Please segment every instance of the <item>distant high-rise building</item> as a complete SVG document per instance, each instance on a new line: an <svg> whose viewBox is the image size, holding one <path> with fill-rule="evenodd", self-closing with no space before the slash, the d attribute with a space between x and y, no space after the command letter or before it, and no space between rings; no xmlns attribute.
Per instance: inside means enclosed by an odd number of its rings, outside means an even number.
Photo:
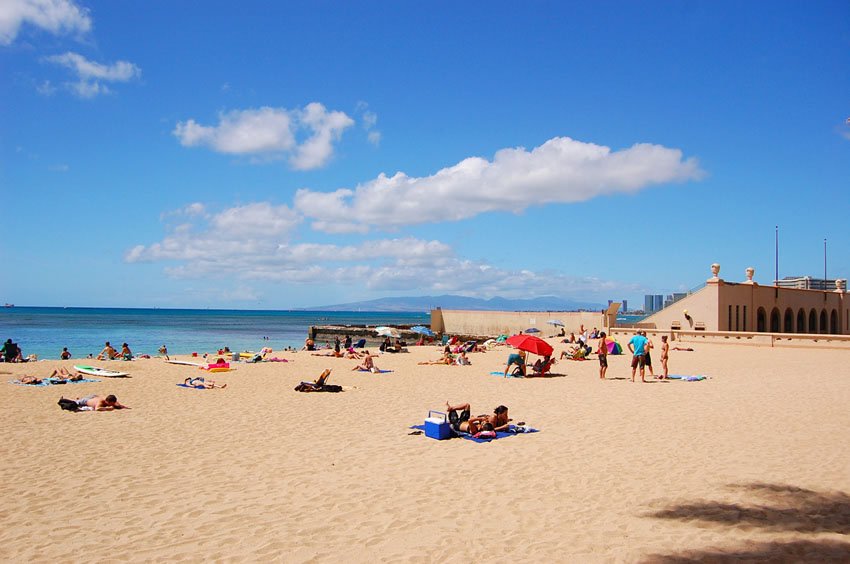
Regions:
<svg viewBox="0 0 850 564"><path fill-rule="evenodd" d="M835 279L825 279L815 278L808 276L802 277L786 277L777 281L776 286L784 288L806 289L815 290L822 290L831 291L836 289L835 283Z"/></svg>
<svg viewBox="0 0 850 564"><path fill-rule="evenodd" d="M647 313L653 313L661 310L664 306L664 295L645 295L645 299L644 310Z"/></svg>
<svg viewBox="0 0 850 564"><path fill-rule="evenodd" d="M622 308L623 312L629 311L628 307L628 303L626 299L622 300Z"/></svg>

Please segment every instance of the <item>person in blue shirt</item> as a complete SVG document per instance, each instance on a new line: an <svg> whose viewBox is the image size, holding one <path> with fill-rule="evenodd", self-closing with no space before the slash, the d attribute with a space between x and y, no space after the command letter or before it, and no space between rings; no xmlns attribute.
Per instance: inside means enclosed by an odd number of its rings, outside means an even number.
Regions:
<svg viewBox="0 0 850 564"><path fill-rule="evenodd" d="M632 337L628 343L628 347L633 355L631 366L632 370L631 378L634 383L637 369L639 366L642 382L646 382L645 377L645 355L647 351L648 339L638 332Z"/></svg>

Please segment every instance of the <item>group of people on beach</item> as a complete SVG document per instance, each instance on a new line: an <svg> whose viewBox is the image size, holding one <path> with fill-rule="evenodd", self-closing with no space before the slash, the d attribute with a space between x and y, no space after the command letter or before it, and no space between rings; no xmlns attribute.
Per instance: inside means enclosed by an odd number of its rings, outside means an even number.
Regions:
<svg viewBox="0 0 850 564"><path fill-rule="evenodd" d="M24 359L20 347L9 338L6 341L0 349L0 360L7 363L18 362L26 362L26 359Z"/></svg>

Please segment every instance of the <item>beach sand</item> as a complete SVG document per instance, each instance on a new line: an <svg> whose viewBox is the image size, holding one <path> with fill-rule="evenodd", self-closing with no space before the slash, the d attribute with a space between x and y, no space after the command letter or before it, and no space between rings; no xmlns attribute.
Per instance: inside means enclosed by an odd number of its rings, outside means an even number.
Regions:
<svg viewBox="0 0 850 564"><path fill-rule="evenodd" d="M847 351L786 349L699 344L694 352L671 352L671 374L707 374L705 382L630 383L629 356L610 357L609 381L599 381L597 361L557 363L552 378L506 379L488 374L503 367L507 350L471 354L472 367L418 366L417 361L439 358L439 347L410 347L411 352L377 357L377 365L394 372L380 375L350 371L356 361L277 352L294 363L239 364L236 371L214 375L226 390L190 390L174 385L199 370L154 359L112 363L82 362L131 372L132 378L33 388L4 383L26 373L45 377L58 365L71 367L75 361L0 365L3 443L0 519L0 561L94 561L209 560L244 561L439 561L553 562L730 560L736 557L770 560L850 561L850 365ZM459 439L439 441L408 433L433 409L442 409L447 401L472 403L473 413L490 413L497 404L508 405L513 420L526 422L541 431L481 444ZM55 401L93 393L113 393L132 410L106 413L62 412ZM325 367L334 369L329 382L346 387L342 394L293 392L300 380L313 380Z"/></svg>

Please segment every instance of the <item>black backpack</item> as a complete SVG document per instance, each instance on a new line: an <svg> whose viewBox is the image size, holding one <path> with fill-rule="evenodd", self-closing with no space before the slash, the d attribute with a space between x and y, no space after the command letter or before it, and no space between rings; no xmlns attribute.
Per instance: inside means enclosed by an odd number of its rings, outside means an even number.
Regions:
<svg viewBox="0 0 850 564"><path fill-rule="evenodd" d="M75 412L79 411L79 407L76 401L66 398L62 398L57 402L61 409L70 411Z"/></svg>

